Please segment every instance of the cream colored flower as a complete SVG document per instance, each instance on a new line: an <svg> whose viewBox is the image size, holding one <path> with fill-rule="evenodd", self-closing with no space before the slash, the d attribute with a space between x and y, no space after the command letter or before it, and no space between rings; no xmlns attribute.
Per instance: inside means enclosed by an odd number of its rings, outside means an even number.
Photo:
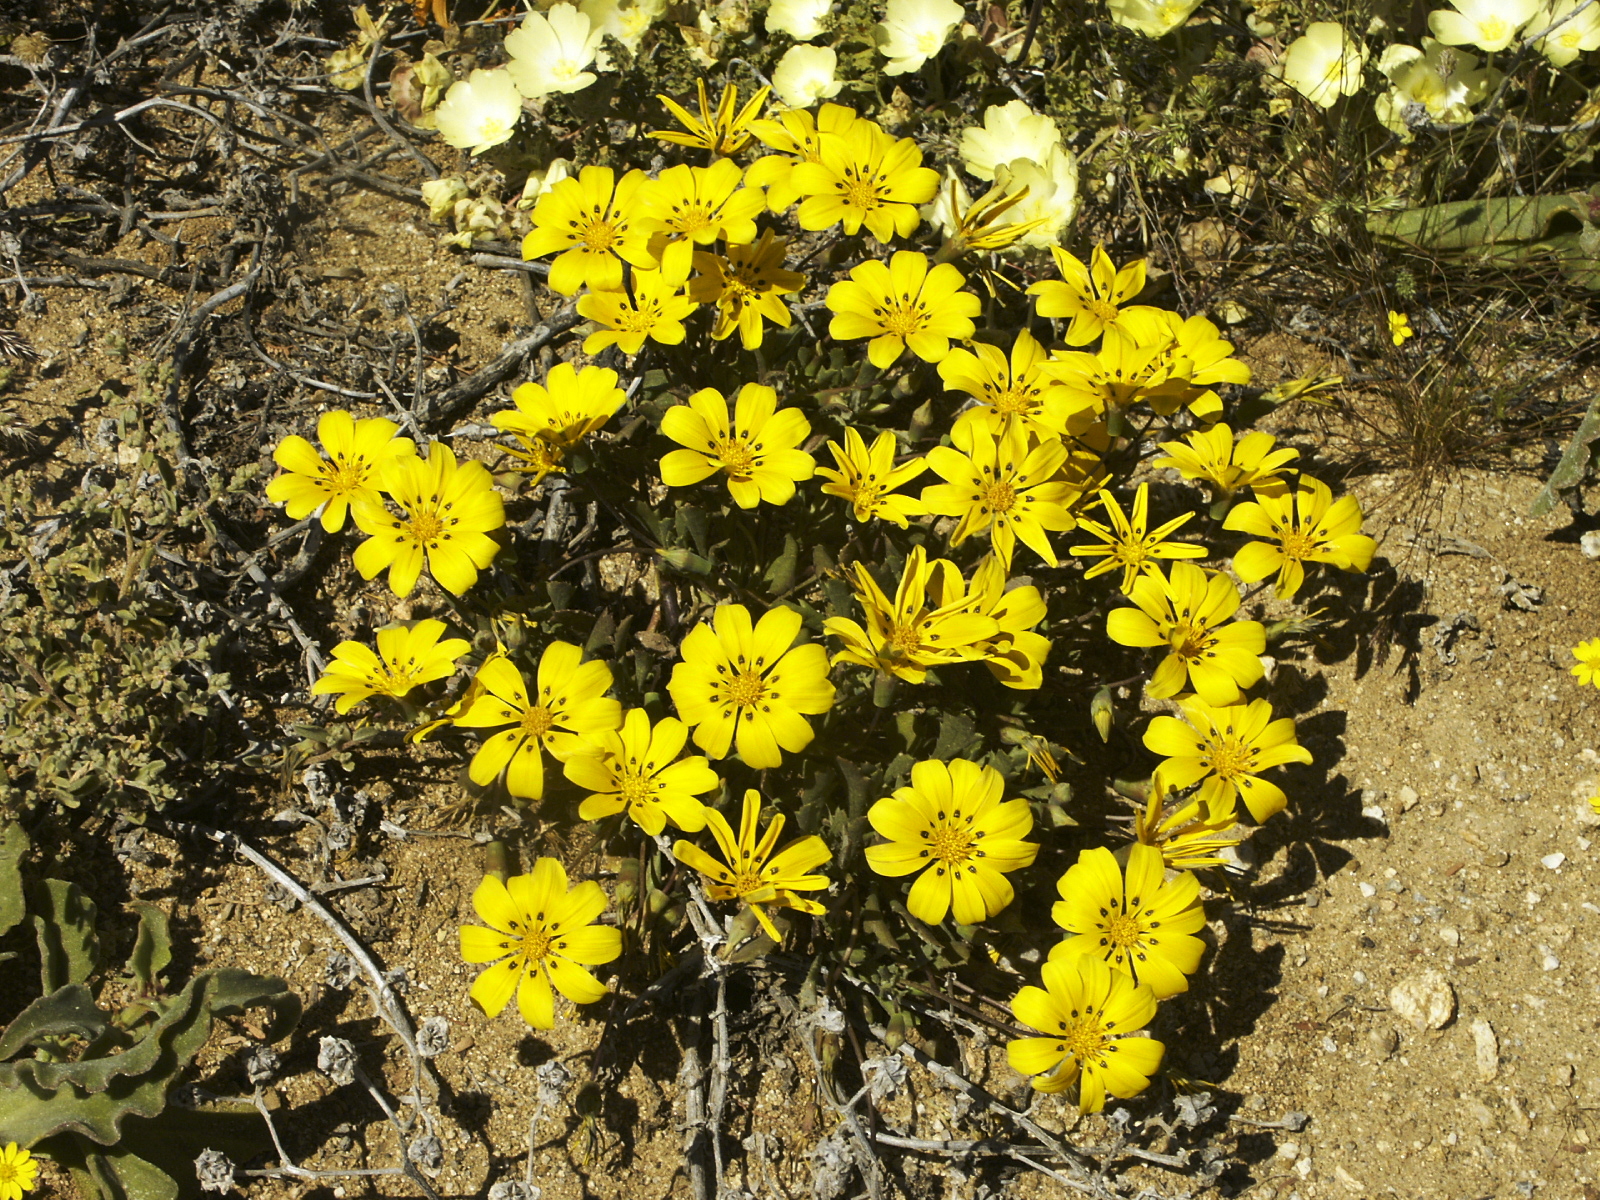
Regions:
<svg viewBox="0 0 1600 1200"><path fill-rule="evenodd" d="M992 181L999 165L1025 159L1044 165L1052 148L1061 145L1061 133L1051 117L1035 112L1022 100L1013 100L1004 105L989 106L985 111L983 125L965 128L960 136L960 153L967 172L979 180Z"/></svg>
<svg viewBox="0 0 1600 1200"><path fill-rule="evenodd" d="M1532 43L1554 66L1565 66L1575 60L1580 53L1600 48L1600 5L1582 0L1555 0L1539 11L1528 24L1525 33L1535 34L1550 30Z"/></svg>
<svg viewBox="0 0 1600 1200"><path fill-rule="evenodd" d="M533 171L529 173L523 189L516 203L518 208L526 210L533 208L539 199L550 192L559 182L574 176L574 163L567 159L557 157L542 171Z"/></svg>
<svg viewBox="0 0 1600 1200"><path fill-rule="evenodd" d="M613 38L632 54L637 52L644 35L665 10L665 0L646 0L626 5L616 0L580 0L579 11L588 17L595 28L603 34Z"/></svg>
<svg viewBox="0 0 1600 1200"><path fill-rule="evenodd" d="M1469 44L1490 53L1505 49L1515 40L1518 32L1533 17L1540 7L1540 0L1450 0L1454 8L1430 12L1428 20L1429 29L1440 43L1449 46Z"/></svg>
<svg viewBox="0 0 1600 1200"><path fill-rule="evenodd" d="M1159 38L1185 24L1199 6L1200 0L1108 0L1113 22L1152 38Z"/></svg>
<svg viewBox="0 0 1600 1200"><path fill-rule="evenodd" d="M886 75L904 74L920 69L927 60L937 54L965 14L962 6L953 0L888 0L884 21L873 28L873 37L879 51L890 60L883 70Z"/></svg>
<svg viewBox="0 0 1600 1200"><path fill-rule="evenodd" d="M1005 214L1006 223L1024 223L1036 220L1042 222L1019 239L1021 245L1041 248L1061 244L1063 233L1074 219L1079 207L1078 184L1079 172L1076 157L1065 147L1058 145L1051 148L1043 162L1021 159L998 166L995 176L995 183L1009 194L1027 186L1028 195Z"/></svg>
<svg viewBox="0 0 1600 1200"><path fill-rule="evenodd" d="M1367 56L1365 47L1350 36L1340 24L1333 22L1314 22L1308 26L1305 34L1289 45L1281 64L1283 80L1318 107L1329 108L1343 95L1354 95L1361 88L1363 70Z"/></svg>
<svg viewBox="0 0 1600 1200"><path fill-rule="evenodd" d="M420 186L423 200L429 207L430 221L436 224L443 224L449 219L455 208L457 201L470 197L470 191L462 177L447 176L423 182Z"/></svg>
<svg viewBox="0 0 1600 1200"><path fill-rule="evenodd" d="M603 30L595 28L590 18L568 3L557 3L545 14L531 12L519 27L506 37L504 45L510 60L505 69L523 96L532 100L556 93L570 93L588 87L597 77L587 69L594 61L604 36Z"/></svg>
<svg viewBox="0 0 1600 1200"><path fill-rule="evenodd" d="M1472 121L1471 107L1487 98L1504 76L1496 68L1478 68L1479 58L1469 53L1424 37L1422 50L1402 44L1391 44L1382 55L1377 66L1392 84L1390 91L1375 101L1375 112L1382 124L1409 142L1411 135L1408 110L1441 125L1460 125Z"/></svg>
<svg viewBox="0 0 1600 1200"><path fill-rule="evenodd" d="M833 49L801 44L791 47L781 58L772 75L773 92L785 104L793 108L809 108L838 94L843 84L835 78L837 55Z"/></svg>
<svg viewBox="0 0 1600 1200"><path fill-rule="evenodd" d="M767 11L765 22L767 31L786 33L797 41L806 42L821 36L826 32L825 20L832 12L832 0L773 0Z"/></svg>
<svg viewBox="0 0 1600 1200"><path fill-rule="evenodd" d="M477 153L511 139L521 113L522 97L507 71L477 69L465 80L455 83L434 113L435 126L443 139L451 146Z"/></svg>

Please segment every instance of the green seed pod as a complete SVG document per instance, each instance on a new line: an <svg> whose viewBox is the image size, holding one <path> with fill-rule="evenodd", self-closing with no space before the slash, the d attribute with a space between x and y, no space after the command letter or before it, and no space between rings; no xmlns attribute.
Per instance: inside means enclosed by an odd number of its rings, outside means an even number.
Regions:
<svg viewBox="0 0 1600 1200"><path fill-rule="evenodd" d="M1090 714L1094 725L1103 742L1108 742L1115 716L1112 695L1109 688L1103 687L1096 692L1091 702Z"/></svg>

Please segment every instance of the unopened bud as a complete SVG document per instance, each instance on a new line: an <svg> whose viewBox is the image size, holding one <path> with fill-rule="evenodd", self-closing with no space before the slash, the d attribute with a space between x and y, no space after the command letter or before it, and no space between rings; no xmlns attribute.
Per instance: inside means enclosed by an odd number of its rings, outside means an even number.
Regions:
<svg viewBox="0 0 1600 1200"><path fill-rule="evenodd" d="M1096 692L1091 702L1090 714L1093 723L1103 742L1108 742L1114 719L1114 709L1111 691L1108 687L1103 687Z"/></svg>

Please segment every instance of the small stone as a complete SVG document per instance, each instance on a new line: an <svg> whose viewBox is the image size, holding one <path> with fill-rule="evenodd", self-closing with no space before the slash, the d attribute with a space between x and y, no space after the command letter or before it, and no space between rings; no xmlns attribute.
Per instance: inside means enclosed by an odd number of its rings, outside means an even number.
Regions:
<svg viewBox="0 0 1600 1200"><path fill-rule="evenodd" d="M1452 926L1445 925L1439 928L1437 932L1441 940L1448 946L1454 949L1459 947L1461 942L1461 935L1459 930Z"/></svg>
<svg viewBox="0 0 1600 1200"><path fill-rule="evenodd" d="M1393 986L1389 996L1391 1008L1397 1015L1419 1029L1440 1029L1450 1022L1455 1010L1455 994L1449 981L1438 970L1429 970Z"/></svg>
<svg viewBox="0 0 1600 1200"><path fill-rule="evenodd" d="M1551 870L1557 870L1563 865L1566 860L1564 853L1558 852L1554 852L1541 858L1540 861L1545 868Z"/></svg>
<svg viewBox="0 0 1600 1200"><path fill-rule="evenodd" d="M1368 983L1368 978L1364 972L1357 970L1352 973L1352 979L1355 984L1359 986L1364 986Z"/></svg>
<svg viewBox="0 0 1600 1200"><path fill-rule="evenodd" d="M1366 882L1362 882L1357 885L1363 897L1370 898L1376 895L1377 888L1372 884Z"/></svg>
<svg viewBox="0 0 1600 1200"><path fill-rule="evenodd" d="M1554 1086L1566 1088L1572 1086L1575 1075L1575 1068L1570 1064L1563 1064L1551 1069L1551 1080Z"/></svg>
<svg viewBox="0 0 1600 1200"><path fill-rule="evenodd" d="M1368 1041L1375 1058L1380 1061L1385 1060L1393 1055L1399 1047L1399 1034L1393 1027L1382 1027L1371 1031L1368 1036Z"/></svg>
<svg viewBox="0 0 1600 1200"><path fill-rule="evenodd" d="M1342 1166L1335 1166L1335 1176L1339 1182L1352 1191L1359 1193L1364 1193L1368 1190L1365 1185L1356 1179Z"/></svg>
<svg viewBox="0 0 1600 1200"><path fill-rule="evenodd" d="M1292 1140L1279 1144L1275 1152L1275 1156L1287 1162L1292 1162L1299 1158L1301 1151L1300 1146Z"/></svg>
<svg viewBox="0 0 1600 1200"><path fill-rule="evenodd" d="M1385 816L1384 811L1381 806L1375 805L1370 805L1362 808L1362 816L1381 824L1385 823Z"/></svg>
<svg viewBox="0 0 1600 1200"><path fill-rule="evenodd" d="M1480 1081L1486 1083L1493 1081L1497 1077L1499 1062L1499 1051L1497 1035L1489 1021L1480 1017L1472 1021L1471 1030L1474 1042L1474 1055L1477 1074Z"/></svg>
<svg viewBox="0 0 1600 1200"><path fill-rule="evenodd" d="M1318 890L1312 889L1306 893L1302 901L1303 906L1307 908L1317 908L1320 904L1321 895Z"/></svg>
<svg viewBox="0 0 1600 1200"><path fill-rule="evenodd" d="M1580 538L1579 543L1581 553L1586 557L1592 559L1600 559L1600 530L1595 530L1584 533Z"/></svg>
<svg viewBox="0 0 1600 1200"><path fill-rule="evenodd" d="M1541 969L1547 972L1557 970L1561 965L1558 957L1551 953L1548 947L1542 945L1537 948L1541 956L1540 961Z"/></svg>
<svg viewBox="0 0 1600 1200"><path fill-rule="evenodd" d="M1396 797L1399 809L1403 813L1408 812L1419 803L1420 797L1416 790L1408 785L1404 785L1398 790Z"/></svg>

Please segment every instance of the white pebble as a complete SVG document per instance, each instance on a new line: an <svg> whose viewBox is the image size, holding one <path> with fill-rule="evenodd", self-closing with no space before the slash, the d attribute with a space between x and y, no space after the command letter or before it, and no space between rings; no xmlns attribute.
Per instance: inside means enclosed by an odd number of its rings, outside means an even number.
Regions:
<svg viewBox="0 0 1600 1200"><path fill-rule="evenodd" d="M1385 822L1385 816L1384 811L1381 806L1375 805L1370 805L1362 808L1362 816L1381 823Z"/></svg>
<svg viewBox="0 0 1600 1200"><path fill-rule="evenodd" d="M1547 972L1557 970L1561 965L1559 959L1546 947L1541 945L1537 948L1541 956L1541 969Z"/></svg>
<svg viewBox="0 0 1600 1200"><path fill-rule="evenodd" d="M1370 898L1376 895L1376 886L1366 882L1362 882L1358 884L1361 894L1365 897Z"/></svg>
<svg viewBox="0 0 1600 1200"><path fill-rule="evenodd" d="M1353 982L1362 986L1366 985L1368 981L1366 974L1364 972L1357 970L1352 975Z"/></svg>
<svg viewBox="0 0 1600 1200"><path fill-rule="evenodd" d="M1459 930L1452 926L1441 926L1438 931L1438 935L1445 944L1453 948L1460 947L1461 937Z"/></svg>
<svg viewBox="0 0 1600 1200"><path fill-rule="evenodd" d="M1543 898L1541 894L1530 889L1525 895L1526 904L1533 905L1540 903Z"/></svg>
<svg viewBox="0 0 1600 1200"><path fill-rule="evenodd" d="M1550 870L1557 870L1563 865L1566 860L1564 853L1558 852L1554 852L1541 858L1541 864L1546 868Z"/></svg>
<svg viewBox="0 0 1600 1200"><path fill-rule="evenodd" d="M1275 1153L1277 1157L1289 1162L1296 1160L1300 1156L1301 1150L1300 1146L1291 1140L1279 1145Z"/></svg>

